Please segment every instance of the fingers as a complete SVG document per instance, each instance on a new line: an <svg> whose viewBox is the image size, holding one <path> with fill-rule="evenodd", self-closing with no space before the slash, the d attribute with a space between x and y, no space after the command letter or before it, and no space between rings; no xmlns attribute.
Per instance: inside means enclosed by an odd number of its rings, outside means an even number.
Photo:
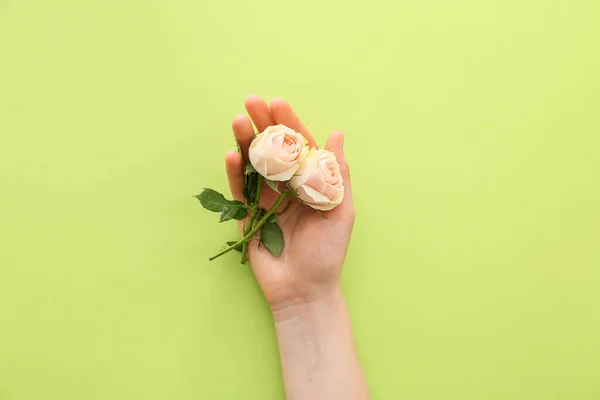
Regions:
<svg viewBox="0 0 600 400"><path fill-rule="evenodd" d="M282 124L287 126L302 134L307 140L310 147L316 147L317 143L311 133L304 125L289 104L284 100L280 98L276 98L272 100L270 106L260 97L256 95L250 95L245 102L246 109L258 131L261 132L269 126L278 124ZM241 117L235 117L234 124L238 118L241 119L236 123L243 125L247 122L242 122ZM246 160L246 153L240 141L238 140L242 149L242 154L244 154L244 160ZM247 134L242 134L242 140L246 140Z"/></svg>
<svg viewBox="0 0 600 400"><path fill-rule="evenodd" d="M242 191L245 183L243 168L242 163L242 158L240 153L234 150L230 150L226 155L226 170L230 189L232 196L235 200L241 201L243 202L244 200Z"/></svg>
<svg viewBox="0 0 600 400"><path fill-rule="evenodd" d="M240 148L244 162L248 163L248 150L251 142L254 136L254 130L251 122L247 116L239 115L235 117L232 123L232 127L234 134L236 140Z"/></svg>
<svg viewBox="0 0 600 400"><path fill-rule="evenodd" d="M310 147L316 147L317 144L314 138L308 129L304 125L289 104L281 98L274 98L270 104L270 109L271 115L276 124L282 124L287 126L297 132L302 133L307 140Z"/></svg>
<svg viewBox="0 0 600 400"><path fill-rule="evenodd" d="M245 105L246 109L258 131L261 132L267 128L268 126L275 125L275 123L271 115L271 113L267 104L262 98L256 95L251 95L245 100Z"/></svg>
<svg viewBox="0 0 600 400"><path fill-rule="evenodd" d="M334 131L328 138L325 147L325 149L334 153L338 162L340 165L340 171L343 179L344 189L344 198L341 205L337 208L344 208L342 209L352 210L353 206L351 186L351 180L349 167L343 151L344 135L342 131Z"/></svg>

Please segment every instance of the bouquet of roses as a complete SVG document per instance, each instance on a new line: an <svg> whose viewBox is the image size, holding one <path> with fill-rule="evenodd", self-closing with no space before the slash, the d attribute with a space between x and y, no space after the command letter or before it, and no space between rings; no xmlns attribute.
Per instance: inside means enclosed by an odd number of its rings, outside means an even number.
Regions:
<svg viewBox="0 0 600 400"><path fill-rule="evenodd" d="M220 213L220 222L231 220L243 221L242 236L240 240L227 242L227 247L208 259L212 260L232 250L240 251L242 265L247 261L248 242L257 236L259 243L275 256L279 257L285 244L282 231L277 223L277 217L285 212L289 206L293 197L318 212L331 210L342 202L344 195L344 187L339 165L333 152L321 149L309 149L302 134L281 124L268 127L262 132L254 136L249 148L249 163L244 166L245 182L243 190L244 202L227 199L215 190L206 188L196 197L205 209ZM278 193L278 198L268 210L258 207L261 194L267 187ZM282 210L278 211L286 199L287 203Z"/></svg>

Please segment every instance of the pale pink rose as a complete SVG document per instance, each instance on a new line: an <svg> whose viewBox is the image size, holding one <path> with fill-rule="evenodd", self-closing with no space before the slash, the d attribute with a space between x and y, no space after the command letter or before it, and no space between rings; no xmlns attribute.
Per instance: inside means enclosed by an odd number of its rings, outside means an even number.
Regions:
<svg viewBox="0 0 600 400"><path fill-rule="evenodd" d="M267 179L274 181L288 181L298 169L300 161L306 156L308 149L302 134L298 133L284 125L280 125L270 126L254 138L249 148L249 158L252 165L258 173Z"/></svg>
<svg viewBox="0 0 600 400"><path fill-rule="evenodd" d="M311 150L305 159L301 162L300 167L294 176L290 181L289 186L297 191L297 199L315 209L324 211L331 210L342 202L344 195L344 191L343 180L340 171L340 166L332 152L325 150Z"/></svg>

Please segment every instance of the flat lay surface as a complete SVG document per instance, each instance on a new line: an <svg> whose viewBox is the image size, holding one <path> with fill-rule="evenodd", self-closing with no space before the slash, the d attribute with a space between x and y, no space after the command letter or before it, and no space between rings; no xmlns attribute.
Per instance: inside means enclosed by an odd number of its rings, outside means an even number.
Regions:
<svg viewBox="0 0 600 400"><path fill-rule="evenodd" d="M345 131L345 153L351 167L356 221L342 281L351 316L357 348L373 399L505 400L596 399L600 398L600 250L600 47L600 5L595 1L494 1L456 0L328 2L142 0L44 1L0 0L0 400L281 399L284 394L272 316L248 266L239 264L239 253L231 252L210 263L207 259L239 236L234 222L218 224L218 215L204 211L194 196L206 186L228 194L223 157L235 146L230 125L251 92L269 100L278 95L290 102L321 145L333 129Z"/></svg>

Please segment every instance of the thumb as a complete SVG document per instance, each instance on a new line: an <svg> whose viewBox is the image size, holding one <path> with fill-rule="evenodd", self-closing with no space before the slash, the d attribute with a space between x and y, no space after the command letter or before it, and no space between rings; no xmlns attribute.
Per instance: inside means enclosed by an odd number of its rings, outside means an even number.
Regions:
<svg viewBox="0 0 600 400"><path fill-rule="evenodd" d="M344 207L348 206L352 207L352 203L351 182L349 166L343 151L344 141L344 135L342 131L335 131L330 134L325 145L325 149L334 153L339 164L344 186L344 199L342 203Z"/></svg>

